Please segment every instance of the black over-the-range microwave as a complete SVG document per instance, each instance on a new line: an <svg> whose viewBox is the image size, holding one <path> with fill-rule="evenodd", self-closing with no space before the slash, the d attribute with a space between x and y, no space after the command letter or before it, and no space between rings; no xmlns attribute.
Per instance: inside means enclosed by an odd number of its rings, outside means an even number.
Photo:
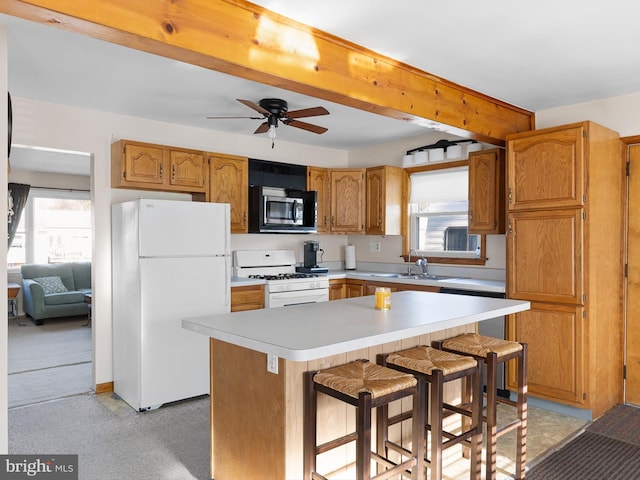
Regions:
<svg viewBox="0 0 640 480"><path fill-rule="evenodd" d="M265 186L249 186L249 233L317 233L317 192Z"/></svg>

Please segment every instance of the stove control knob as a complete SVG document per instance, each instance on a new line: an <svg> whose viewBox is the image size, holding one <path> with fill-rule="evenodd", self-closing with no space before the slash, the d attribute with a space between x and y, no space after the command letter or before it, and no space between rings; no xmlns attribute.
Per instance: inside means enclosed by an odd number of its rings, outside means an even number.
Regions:
<svg viewBox="0 0 640 480"><path fill-rule="evenodd" d="M291 290L291 286L290 285L286 285L286 289L287 291Z"/></svg>

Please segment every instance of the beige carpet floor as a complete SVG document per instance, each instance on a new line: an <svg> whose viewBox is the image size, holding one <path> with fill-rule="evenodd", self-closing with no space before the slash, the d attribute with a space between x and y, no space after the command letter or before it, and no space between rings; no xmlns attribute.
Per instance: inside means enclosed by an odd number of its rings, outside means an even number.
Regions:
<svg viewBox="0 0 640 480"><path fill-rule="evenodd" d="M9 372L8 383L9 408L17 407L85 393L92 391L92 358L91 327L87 325L87 317L79 316L45 321L45 325L37 326L30 317L10 321L8 329L8 368Z"/></svg>

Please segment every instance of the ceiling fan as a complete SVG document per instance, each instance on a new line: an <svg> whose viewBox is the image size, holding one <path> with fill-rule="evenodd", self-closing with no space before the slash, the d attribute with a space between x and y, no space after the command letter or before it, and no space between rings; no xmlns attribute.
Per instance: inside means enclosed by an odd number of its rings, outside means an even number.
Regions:
<svg viewBox="0 0 640 480"><path fill-rule="evenodd" d="M330 113L323 107L315 107L291 111L288 111L288 106L287 102L281 99L270 98L260 99L258 104L248 100L236 99L236 100L261 114L261 117L227 116L208 116L207 119L243 119L266 120L253 132L256 134L268 133L268 137L272 140L272 149L276 135L276 130L279 121L286 125L298 128L318 134L322 134L328 130L327 128L297 120L299 118L326 115Z"/></svg>

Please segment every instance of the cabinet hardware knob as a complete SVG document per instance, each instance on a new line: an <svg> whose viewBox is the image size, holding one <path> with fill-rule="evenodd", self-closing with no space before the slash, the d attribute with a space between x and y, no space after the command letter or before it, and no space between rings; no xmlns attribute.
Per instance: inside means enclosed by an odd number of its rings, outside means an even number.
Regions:
<svg viewBox="0 0 640 480"><path fill-rule="evenodd" d="M162 178L163 178L163 166L164 165L160 164L159 173L159 177Z"/></svg>
<svg viewBox="0 0 640 480"><path fill-rule="evenodd" d="M174 164L172 167L171 177L172 181L175 181L176 173L176 168Z"/></svg>

